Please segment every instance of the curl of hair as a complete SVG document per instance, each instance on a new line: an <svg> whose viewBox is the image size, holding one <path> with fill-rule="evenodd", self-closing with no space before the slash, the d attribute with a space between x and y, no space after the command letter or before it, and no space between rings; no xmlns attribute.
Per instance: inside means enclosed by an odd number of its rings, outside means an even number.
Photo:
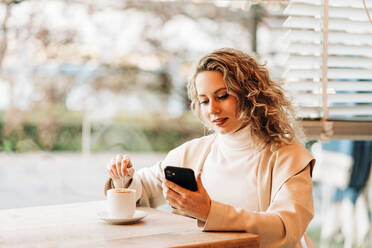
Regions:
<svg viewBox="0 0 372 248"><path fill-rule="evenodd" d="M200 59L188 84L188 94L191 101L191 109L196 116L207 126L207 120L203 120L201 113L195 81L198 74L204 71L216 71L222 74L228 93L236 97L238 102L237 117L250 126L251 134L262 142L263 146L270 145L274 150L285 144L290 144L296 137L296 133L302 133L295 121L295 113L290 101L286 97L280 84L271 80L268 71L264 66L259 64L254 58L245 53L235 49L227 48L217 50L206 55Z"/></svg>

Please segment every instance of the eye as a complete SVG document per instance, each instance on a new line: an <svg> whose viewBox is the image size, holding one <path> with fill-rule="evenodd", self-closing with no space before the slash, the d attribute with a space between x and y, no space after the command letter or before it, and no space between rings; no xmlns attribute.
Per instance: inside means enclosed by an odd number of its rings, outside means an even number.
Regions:
<svg viewBox="0 0 372 248"><path fill-rule="evenodd" d="M208 100L199 100L200 104L207 104L208 102Z"/></svg>
<svg viewBox="0 0 372 248"><path fill-rule="evenodd" d="M229 97L229 94L227 93L221 96L216 97L220 100L223 100Z"/></svg>

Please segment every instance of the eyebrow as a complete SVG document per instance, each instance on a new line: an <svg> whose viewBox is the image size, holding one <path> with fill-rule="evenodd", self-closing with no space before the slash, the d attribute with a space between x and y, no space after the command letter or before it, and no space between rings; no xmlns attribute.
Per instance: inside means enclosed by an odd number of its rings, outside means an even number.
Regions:
<svg viewBox="0 0 372 248"><path fill-rule="evenodd" d="M212 94L216 94L220 92L220 91L227 90L226 88L221 88L217 90ZM204 97L207 95L201 94L197 95L200 97L204 96Z"/></svg>

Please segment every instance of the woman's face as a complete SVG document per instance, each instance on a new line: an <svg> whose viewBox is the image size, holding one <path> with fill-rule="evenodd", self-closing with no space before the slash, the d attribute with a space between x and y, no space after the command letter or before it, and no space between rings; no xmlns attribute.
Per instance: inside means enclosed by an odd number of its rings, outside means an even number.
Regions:
<svg viewBox="0 0 372 248"><path fill-rule="evenodd" d="M243 121L237 119L237 100L235 96L228 94L222 73L215 71L203 71L198 74L195 80L196 88L200 105L201 114L206 119L216 132L223 134L232 133L240 129L243 125Z"/></svg>

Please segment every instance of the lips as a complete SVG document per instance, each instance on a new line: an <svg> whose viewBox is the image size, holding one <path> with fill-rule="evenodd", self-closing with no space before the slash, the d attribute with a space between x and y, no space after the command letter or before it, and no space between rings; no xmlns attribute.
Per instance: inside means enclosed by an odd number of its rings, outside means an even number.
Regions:
<svg viewBox="0 0 372 248"><path fill-rule="evenodd" d="M220 126L221 126L226 122L228 118L220 118L216 119L212 121L215 125Z"/></svg>

